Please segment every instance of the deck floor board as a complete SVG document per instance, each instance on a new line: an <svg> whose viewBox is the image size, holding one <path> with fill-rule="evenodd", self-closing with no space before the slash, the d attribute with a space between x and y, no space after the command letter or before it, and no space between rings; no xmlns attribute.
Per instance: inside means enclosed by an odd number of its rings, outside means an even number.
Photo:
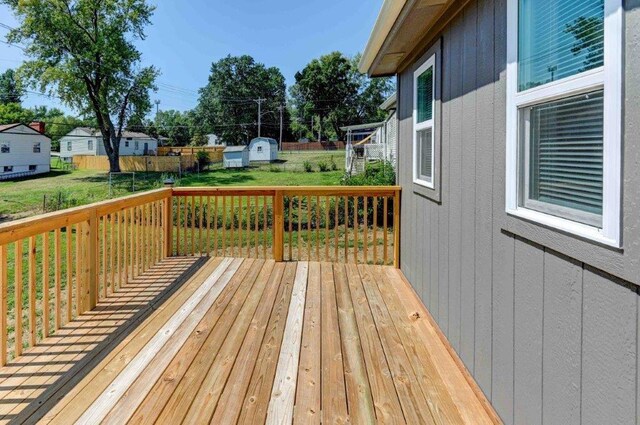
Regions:
<svg viewBox="0 0 640 425"><path fill-rule="evenodd" d="M298 423L417 423L486 424L498 422L483 405L465 373L459 367L426 310L399 271L390 267L312 262L277 263L262 260L213 258L200 260L176 258L165 260L192 269L173 293L157 298L170 287L178 266L143 275L94 310L67 325L54 337L45 340L48 348L38 347L5 368L0 368L0 412L4 413L3 421L54 423L156 423L275 424Z"/></svg>

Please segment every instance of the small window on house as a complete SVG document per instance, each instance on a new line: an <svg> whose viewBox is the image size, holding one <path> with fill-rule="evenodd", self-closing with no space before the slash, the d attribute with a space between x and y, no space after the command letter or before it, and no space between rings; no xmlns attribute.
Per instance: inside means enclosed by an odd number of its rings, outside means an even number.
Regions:
<svg viewBox="0 0 640 425"><path fill-rule="evenodd" d="M10 144L7 142L3 142L5 143L0 143L0 153L10 153Z"/></svg>
<svg viewBox="0 0 640 425"><path fill-rule="evenodd" d="M139 141L135 141L134 144L134 149L137 150L139 149Z"/></svg>
<svg viewBox="0 0 640 425"><path fill-rule="evenodd" d="M36 171L37 169L37 165L29 165L29 171Z"/></svg>
<svg viewBox="0 0 640 425"><path fill-rule="evenodd" d="M35 143L33 146L33 153L40 153L41 151L41 144L39 143Z"/></svg>
<svg viewBox="0 0 640 425"><path fill-rule="evenodd" d="M257 148L257 152L260 153L263 151L263 147L262 146L258 146Z"/></svg>
<svg viewBox="0 0 640 425"><path fill-rule="evenodd" d="M621 0L509 0L508 70L507 149L507 211L556 228L618 246L620 238L620 225L621 67L621 58L617 50L621 44L621 19L618 13L605 14L605 10L621 10Z"/></svg>
<svg viewBox="0 0 640 425"><path fill-rule="evenodd" d="M88 150L93 150L94 148L94 141L92 140L88 140Z"/></svg>
<svg viewBox="0 0 640 425"><path fill-rule="evenodd" d="M67 151L72 151L72 143L73 142L69 141L67 143Z"/></svg>
<svg viewBox="0 0 640 425"><path fill-rule="evenodd" d="M130 145L128 138L126 141L125 139L125 146L127 149Z"/></svg>
<svg viewBox="0 0 640 425"><path fill-rule="evenodd" d="M434 187L435 134L434 130L435 116L435 55L432 55L414 74L414 125L413 148L414 162L413 179L414 183L433 189Z"/></svg>
<svg viewBox="0 0 640 425"><path fill-rule="evenodd" d="M13 166L5 166L4 165L3 170L5 173L12 172L13 172Z"/></svg>

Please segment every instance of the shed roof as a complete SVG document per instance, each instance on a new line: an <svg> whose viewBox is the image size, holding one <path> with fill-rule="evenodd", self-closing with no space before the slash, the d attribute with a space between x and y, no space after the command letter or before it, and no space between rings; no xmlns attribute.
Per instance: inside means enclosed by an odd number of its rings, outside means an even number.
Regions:
<svg viewBox="0 0 640 425"><path fill-rule="evenodd" d="M243 146L229 146L224 149L223 153L237 152L241 152L248 149L249 148L245 145L241 145Z"/></svg>
<svg viewBox="0 0 640 425"><path fill-rule="evenodd" d="M277 146L278 144L276 140L272 138L263 137L259 137L251 140L251 143L258 141L266 141L273 145Z"/></svg>
<svg viewBox="0 0 640 425"><path fill-rule="evenodd" d="M139 132L127 131L122 131L122 137L127 138L150 139L157 140L144 133ZM77 127L76 130L81 130L87 133L92 136L100 136L101 134L99 129L92 128L88 127Z"/></svg>

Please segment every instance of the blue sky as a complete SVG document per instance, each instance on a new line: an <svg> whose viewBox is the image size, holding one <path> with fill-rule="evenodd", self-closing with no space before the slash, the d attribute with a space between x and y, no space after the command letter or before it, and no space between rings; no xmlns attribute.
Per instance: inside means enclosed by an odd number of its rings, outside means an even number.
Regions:
<svg viewBox="0 0 640 425"><path fill-rule="evenodd" d="M140 43L144 64L154 64L161 69L160 89L153 97L161 100L161 109L190 109L196 104L198 89L206 84L211 63L229 54L234 55L248 54L266 65L280 68L289 85L293 84L295 72L301 69L313 58L337 50L351 56L364 48L383 0L329 0L322 3L296 0L257 1L253 0L193 0L189 1L157 0L153 2L157 7L152 24L147 31L147 39ZM0 71L19 66L23 58L21 50L0 43ZM24 102L26 106L42 105L59 106L56 100L30 94ZM16 23L7 6L0 6L0 22L14 27ZM4 39L6 29L0 28L0 38Z"/></svg>

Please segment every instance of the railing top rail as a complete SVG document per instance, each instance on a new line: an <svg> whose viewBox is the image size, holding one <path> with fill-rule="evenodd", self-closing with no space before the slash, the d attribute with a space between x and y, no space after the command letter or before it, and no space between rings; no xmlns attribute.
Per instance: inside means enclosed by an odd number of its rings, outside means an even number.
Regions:
<svg viewBox="0 0 640 425"><path fill-rule="evenodd" d="M163 188L121 198L99 202L91 204L30 217L6 223L0 225L0 246L64 227L76 224L87 220L94 216L101 216L151 202L171 197L171 188Z"/></svg>
<svg viewBox="0 0 640 425"><path fill-rule="evenodd" d="M274 196L278 192L285 196L300 196L304 195L317 196L393 196L400 192L400 186L289 186L267 187L189 187L173 188L173 196Z"/></svg>

